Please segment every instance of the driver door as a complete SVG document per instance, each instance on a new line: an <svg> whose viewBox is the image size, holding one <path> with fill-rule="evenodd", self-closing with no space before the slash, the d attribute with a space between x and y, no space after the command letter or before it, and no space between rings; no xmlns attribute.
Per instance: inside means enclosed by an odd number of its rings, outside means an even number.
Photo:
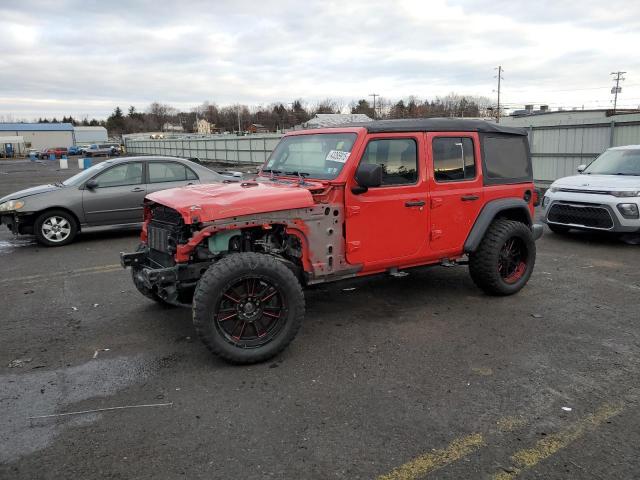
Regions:
<svg viewBox="0 0 640 480"><path fill-rule="evenodd" d="M94 179L99 184L94 188L90 189L85 186L83 192L83 207L88 225L107 225L143 222L143 209L142 205L146 192L144 181L144 164L140 162L128 162L118 164L99 174Z"/></svg>
<svg viewBox="0 0 640 480"><path fill-rule="evenodd" d="M383 169L383 185L355 195L348 187L346 193L347 218L346 223L347 261L352 264L364 264L366 268L384 268L405 264L420 256L428 245L428 191L426 181L426 164L424 160L424 134L401 134L370 135L359 163L379 163Z"/></svg>

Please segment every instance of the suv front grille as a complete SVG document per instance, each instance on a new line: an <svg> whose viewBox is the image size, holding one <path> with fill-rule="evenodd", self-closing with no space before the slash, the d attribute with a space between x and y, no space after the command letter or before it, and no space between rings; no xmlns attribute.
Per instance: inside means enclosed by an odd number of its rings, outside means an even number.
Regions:
<svg viewBox="0 0 640 480"><path fill-rule="evenodd" d="M614 224L611 216L608 210L602 206L590 204L578 204L554 203L551 207L547 218L549 222L556 224L581 226L591 228L608 230L612 228Z"/></svg>

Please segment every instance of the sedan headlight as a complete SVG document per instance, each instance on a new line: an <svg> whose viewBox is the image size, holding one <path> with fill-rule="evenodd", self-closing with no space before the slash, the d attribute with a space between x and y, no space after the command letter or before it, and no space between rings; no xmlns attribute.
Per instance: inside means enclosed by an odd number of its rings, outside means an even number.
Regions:
<svg viewBox="0 0 640 480"><path fill-rule="evenodd" d="M554 193L558 191L560 189L557 187L551 187L547 190L549 190L549 192Z"/></svg>
<svg viewBox="0 0 640 480"><path fill-rule="evenodd" d="M25 203L23 200L11 200L0 204L0 212L18 210L24 207Z"/></svg>
<svg viewBox="0 0 640 480"><path fill-rule="evenodd" d="M622 198L635 197L640 196L640 191L634 191L610 191L609 193L613 196L620 198Z"/></svg>

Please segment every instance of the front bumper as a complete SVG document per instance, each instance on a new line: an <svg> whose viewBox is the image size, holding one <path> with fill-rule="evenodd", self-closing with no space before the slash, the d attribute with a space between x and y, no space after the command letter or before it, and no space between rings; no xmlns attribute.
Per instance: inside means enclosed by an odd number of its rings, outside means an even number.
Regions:
<svg viewBox="0 0 640 480"><path fill-rule="evenodd" d="M170 266L162 266L152 260L149 247L140 251L131 253L120 252L120 262L123 268L131 267L136 281L162 298L169 303L182 306L189 304L183 301L184 297L183 292L193 290L203 271L209 267L209 262L201 262L189 264L185 263L180 263Z"/></svg>
<svg viewBox="0 0 640 480"><path fill-rule="evenodd" d="M30 213L18 213L14 211L0 213L0 224L5 225L13 234L33 234L33 221L34 215Z"/></svg>
<svg viewBox="0 0 640 480"><path fill-rule="evenodd" d="M640 200L635 198L619 198L608 195L590 194L566 192L553 192L547 191L542 203L542 210L543 214L542 221L547 224L561 226L580 230L599 231L605 231L619 233L633 233L640 232L640 218L632 218L624 217L617 207L620 203L636 203L640 209ZM563 215L557 215L561 208Z"/></svg>

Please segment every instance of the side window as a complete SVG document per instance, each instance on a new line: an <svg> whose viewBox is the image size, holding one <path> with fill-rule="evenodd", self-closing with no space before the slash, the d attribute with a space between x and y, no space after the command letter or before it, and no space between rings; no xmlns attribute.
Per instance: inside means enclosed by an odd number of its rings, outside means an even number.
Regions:
<svg viewBox="0 0 640 480"><path fill-rule="evenodd" d="M439 137L432 140L432 148L435 180L438 182L462 181L475 179L476 173L476 169L473 140L465 137Z"/></svg>
<svg viewBox="0 0 640 480"><path fill-rule="evenodd" d="M417 183L418 173L417 147L415 139L403 138L401 139L387 139L373 140L368 143L361 161L362 163L381 164L383 171L383 178L382 185L405 185Z"/></svg>
<svg viewBox="0 0 640 480"><path fill-rule="evenodd" d="M190 168L186 167L185 166L187 180L198 180L199 178Z"/></svg>
<svg viewBox="0 0 640 480"><path fill-rule="evenodd" d="M94 178L98 183L98 188L132 185L141 184L143 175L143 165L139 162L127 163L115 166Z"/></svg>
<svg viewBox="0 0 640 480"><path fill-rule="evenodd" d="M151 162L148 164L149 176L149 183L155 183L185 181L187 178L186 168L182 165L174 162Z"/></svg>

